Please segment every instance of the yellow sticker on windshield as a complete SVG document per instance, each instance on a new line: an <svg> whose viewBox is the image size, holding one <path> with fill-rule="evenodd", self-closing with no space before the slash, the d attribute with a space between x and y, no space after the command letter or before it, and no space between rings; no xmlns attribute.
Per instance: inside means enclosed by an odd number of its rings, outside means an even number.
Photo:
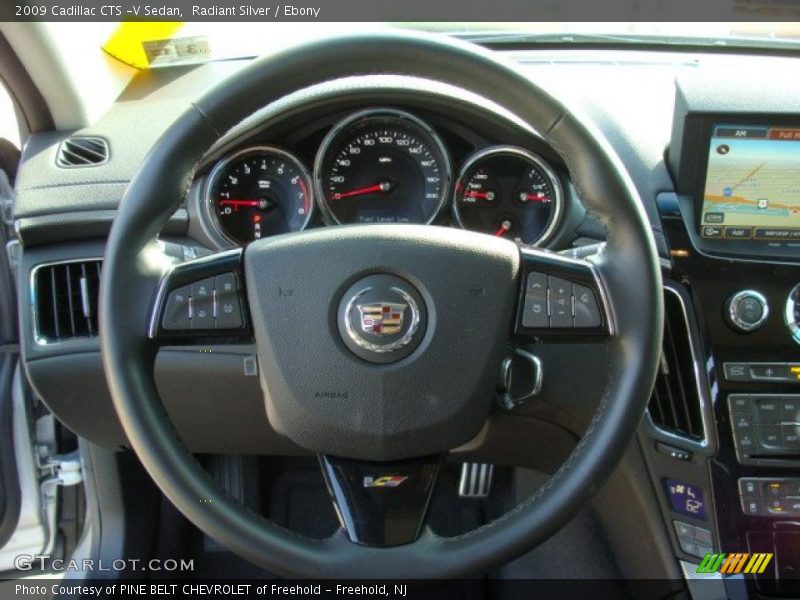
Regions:
<svg viewBox="0 0 800 600"><path fill-rule="evenodd" d="M175 35L182 26L183 22L138 22L130 21L121 23L103 46L103 50L112 56L125 63L140 69L145 69L159 62L161 56L177 54L172 49L176 40ZM207 55L207 43L205 46Z"/></svg>

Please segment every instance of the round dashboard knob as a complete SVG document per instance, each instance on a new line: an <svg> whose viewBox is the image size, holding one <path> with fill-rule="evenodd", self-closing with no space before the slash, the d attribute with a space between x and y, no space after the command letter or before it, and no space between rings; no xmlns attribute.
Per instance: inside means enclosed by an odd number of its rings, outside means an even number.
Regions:
<svg viewBox="0 0 800 600"><path fill-rule="evenodd" d="M764 295L756 291L750 290L743 290L732 295L726 303L725 315L728 322L735 330L746 332L751 332L760 328L766 320L769 314L769 308L767 300Z"/></svg>
<svg viewBox="0 0 800 600"><path fill-rule="evenodd" d="M785 323L789 329L795 342L800 343L800 284L798 284L790 292L785 305Z"/></svg>

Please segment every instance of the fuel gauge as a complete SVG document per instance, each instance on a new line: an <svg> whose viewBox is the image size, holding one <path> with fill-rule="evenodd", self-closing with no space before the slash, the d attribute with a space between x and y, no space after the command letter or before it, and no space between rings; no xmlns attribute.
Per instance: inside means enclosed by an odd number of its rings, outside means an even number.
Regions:
<svg viewBox="0 0 800 600"><path fill-rule="evenodd" d="M507 146L494 146L475 153L465 161L455 187L453 206L455 219L463 228L512 239L527 245L538 245L550 238L559 221L562 210L562 194L560 182L552 169L538 156L522 148Z"/></svg>

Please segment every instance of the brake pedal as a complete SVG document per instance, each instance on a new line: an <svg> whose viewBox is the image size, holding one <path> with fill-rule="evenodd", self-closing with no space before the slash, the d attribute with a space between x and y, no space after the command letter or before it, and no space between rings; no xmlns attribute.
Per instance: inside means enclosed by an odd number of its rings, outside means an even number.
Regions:
<svg viewBox="0 0 800 600"><path fill-rule="evenodd" d="M459 496L465 498L484 498L488 496L491 489L493 476L494 464L484 463L465 463L462 464L459 486Z"/></svg>

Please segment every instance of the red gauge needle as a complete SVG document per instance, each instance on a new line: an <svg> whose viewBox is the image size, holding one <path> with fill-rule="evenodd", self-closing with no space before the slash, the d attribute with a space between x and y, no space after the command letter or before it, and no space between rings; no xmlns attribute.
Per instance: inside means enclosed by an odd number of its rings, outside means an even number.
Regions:
<svg viewBox="0 0 800 600"><path fill-rule="evenodd" d="M333 199L337 200L343 198L368 194L376 192L388 192L391 186L388 182L382 182L375 185L360 188L340 193L333 194Z"/></svg>
<svg viewBox="0 0 800 600"><path fill-rule="evenodd" d="M509 220L505 220L501 222L499 228L495 231L494 235L500 237L502 236L511 229L511 224Z"/></svg>
<svg viewBox="0 0 800 600"><path fill-rule="evenodd" d="M520 200L523 202L531 201L544 202L550 202L550 197L540 192L533 193L523 192L520 195Z"/></svg>
<svg viewBox="0 0 800 600"><path fill-rule="evenodd" d="M471 191L467 191L464 195L471 198L478 198L485 199L490 201L494 200L495 196L494 192L490 191L484 192Z"/></svg>
<svg viewBox="0 0 800 600"><path fill-rule="evenodd" d="M219 205L241 206L259 206L259 200L231 199L226 199L224 200L220 200Z"/></svg>

